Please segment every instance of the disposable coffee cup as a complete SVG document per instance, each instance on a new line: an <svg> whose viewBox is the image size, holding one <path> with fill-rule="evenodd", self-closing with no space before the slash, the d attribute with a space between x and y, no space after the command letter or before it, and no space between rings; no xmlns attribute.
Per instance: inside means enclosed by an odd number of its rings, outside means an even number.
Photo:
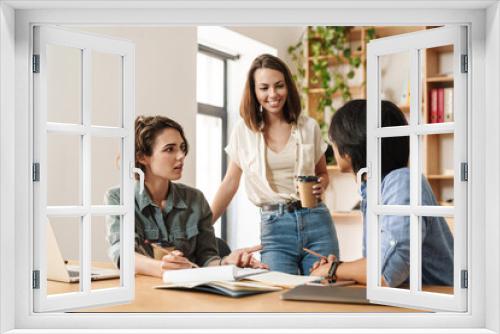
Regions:
<svg viewBox="0 0 500 334"><path fill-rule="evenodd" d="M299 176L297 177L299 193L302 208L303 207L308 208L313 208L317 206L317 199L313 192L313 186L318 183L319 178L316 176Z"/></svg>
<svg viewBox="0 0 500 334"><path fill-rule="evenodd" d="M163 247L159 244L152 244L154 259L159 260L160 260L166 255L167 255L172 252L175 248L176 247Z"/></svg>

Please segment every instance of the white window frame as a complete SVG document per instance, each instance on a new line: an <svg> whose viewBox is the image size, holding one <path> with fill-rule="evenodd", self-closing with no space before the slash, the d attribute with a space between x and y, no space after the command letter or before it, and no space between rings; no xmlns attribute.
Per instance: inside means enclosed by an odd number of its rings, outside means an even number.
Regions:
<svg viewBox="0 0 500 334"><path fill-rule="evenodd" d="M93 34L70 31L59 27L47 26L36 26L34 33L34 53L40 57L39 73L33 75L35 101L33 105L34 113L34 162L39 164L40 179L33 184L34 194L33 199L34 207L33 234L34 238L33 269L39 271L39 289L34 289L34 308L36 312L64 310L116 303L126 303L134 298L134 231L135 223L133 174L134 164L134 109L135 99L134 72L135 62L134 45L130 42ZM47 49L48 45L58 45L81 50L82 75L81 80L82 93L81 114L81 124L56 123L47 120ZM76 292L51 295L47 295L47 232L48 216L80 216L82 220L79 227L80 259L80 291ZM47 135L57 133L62 133L81 136L82 140L80 153L82 157L81 171L82 199L81 205L67 206L47 206L47 185ZM120 57L122 73L122 106L120 117L122 124L118 127L92 125L92 51L112 54ZM118 215L122 217L120 227L120 286L106 289L92 290L91 283L91 247L92 243L91 222L92 215ZM122 149L120 163L121 180L120 187L121 205L92 205L91 191L92 177L91 163L92 151L91 139L96 137L118 138Z"/></svg>
<svg viewBox="0 0 500 334"><path fill-rule="evenodd" d="M367 273L367 296L371 301L394 305L435 310L466 311L467 289L461 287L461 270L467 270L466 218L467 210L467 182L459 179L461 163L467 163L467 129L466 124L467 104L467 81L470 75L461 72L461 55L467 55L467 26L451 26L405 34L374 40L368 44L367 57L367 89L368 93L367 130L368 200L367 218L371 223L367 225L368 264ZM454 283L452 294L439 294L422 291L422 252L420 216L441 216L454 217L455 224L453 253ZM454 109L454 122L431 124L423 124L420 113L422 100L422 68L421 55L426 49L446 45L453 45ZM437 133L453 133L453 164L455 172L454 185L454 206L426 206L419 203L421 192L422 158L420 136ZM410 230L410 285L408 290L381 286L381 267L379 223L382 215L396 215L409 216ZM382 127L380 106L381 96L380 57L407 51L410 56L410 80L411 84L410 119L408 126ZM410 203L406 205L382 205L380 189L381 183L381 158L380 140L385 137L397 137L408 136L410 143Z"/></svg>
<svg viewBox="0 0 500 334"><path fill-rule="evenodd" d="M283 1L249 2L205 2L185 0L181 2L107 2L77 1L67 4L50 1L6 1L0 4L0 124L2 136L0 143L0 180L2 185L0 195L0 270L0 332L22 333L39 328L85 328L135 328L137 333L146 323L155 328L195 328L201 332L201 328L280 328L289 328L286 332L314 332L309 328L324 329L358 327L368 332L370 328L387 327L398 329L411 327L420 328L411 332L457 332L457 328L473 328L475 332L496 333L500 332L499 254L499 228L497 223L500 219L499 153L500 139L499 131L500 83L500 10L496 1L445 1L423 2L416 1L350 2L298 1L291 4L292 8L285 9ZM30 118L30 26L35 23L142 25L146 24L183 25L207 24L218 25L298 25L334 23L340 25L409 25L470 24L472 33L471 66L472 85L468 121L470 164L470 206L468 221L474 223L470 225L469 254L471 268L468 312L464 314L447 313L425 314L195 314L188 315L168 314L131 315L127 314L61 314L35 315L29 311L32 298L29 248L33 213L26 210L26 196L31 193L30 168L30 145L32 126ZM145 8L139 12L133 6ZM32 9L24 12L15 9ZM79 7L89 9L82 12ZM12 185L8 190L4 185Z"/></svg>

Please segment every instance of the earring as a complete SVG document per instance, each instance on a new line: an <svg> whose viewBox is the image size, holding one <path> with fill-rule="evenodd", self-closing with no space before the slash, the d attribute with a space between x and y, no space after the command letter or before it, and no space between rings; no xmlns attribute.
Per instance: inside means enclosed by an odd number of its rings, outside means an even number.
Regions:
<svg viewBox="0 0 500 334"><path fill-rule="evenodd" d="M259 127L260 131L263 131L264 127L264 118L263 113L264 109L263 109L262 105L259 105L260 119L260 125Z"/></svg>

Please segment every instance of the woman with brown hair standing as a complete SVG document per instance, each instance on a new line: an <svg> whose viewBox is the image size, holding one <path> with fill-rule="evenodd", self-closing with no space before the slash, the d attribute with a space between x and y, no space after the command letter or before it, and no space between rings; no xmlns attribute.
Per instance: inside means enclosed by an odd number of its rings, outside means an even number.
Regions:
<svg viewBox="0 0 500 334"><path fill-rule="evenodd" d="M248 73L247 80L240 107L240 114L242 118L235 127L225 150L231 159L226 174L212 204L213 222L217 220L227 207L237 191L243 173L249 200L261 209L261 224L262 262L268 264L271 270L295 274L308 274L316 258L302 249L305 247L322 254L339 254L337 235L329 211L322 202L313 208L303 208L297 194L297 175L315 175L319 177L313 191L318 200L329 182L324 154L327 145L323 142L318 124L312 119L301 114L300 97L289 70L285 63L275 56L264 54L254 60Z"/></svg>

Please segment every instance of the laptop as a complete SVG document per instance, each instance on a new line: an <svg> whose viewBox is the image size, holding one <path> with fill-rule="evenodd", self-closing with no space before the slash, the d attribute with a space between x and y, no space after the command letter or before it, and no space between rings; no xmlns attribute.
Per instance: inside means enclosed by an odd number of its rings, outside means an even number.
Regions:
<svg viewBox="0 0 500 334"><path fill-rule="evenodd" d="M287 300L314 301L323 302L348 303L353 304L371 304L366 297L366 288L362 287L338 287L310 285L300 285L282 294L280 299Z"/></svg>
<svg viewBox="0 0 500 334"><path fill-rule="evenodd" d="M80 272L79 274L80 268L78 265L67 265L64 260L60 251L54 232L50 223L48 223L47 234L47 279L50 280L71 283L75 283L79 282ZM91 267L91 280L100 280L118 278L120 277L120 271L116 269L98 268Z"/></svg>

